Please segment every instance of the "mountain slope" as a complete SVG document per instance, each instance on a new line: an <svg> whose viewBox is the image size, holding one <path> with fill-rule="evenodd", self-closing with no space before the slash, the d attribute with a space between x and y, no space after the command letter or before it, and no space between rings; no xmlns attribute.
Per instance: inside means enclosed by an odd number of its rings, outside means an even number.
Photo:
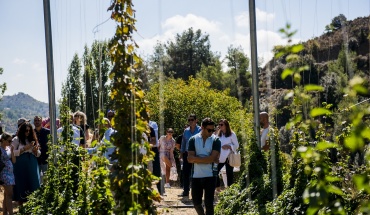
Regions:
<svg viewBox="0 0 370 215"><path fill-rule="evenodd" d="M39 115L43 117L49 117L49 105L46 103L38 101L32 97L27 94L19 93L11 96L4 96L0 102L0 111L2 115L1 121L5 131L13 133L17 130L17 119L23 117L29 119L33 122L34 115Z"/></svg>

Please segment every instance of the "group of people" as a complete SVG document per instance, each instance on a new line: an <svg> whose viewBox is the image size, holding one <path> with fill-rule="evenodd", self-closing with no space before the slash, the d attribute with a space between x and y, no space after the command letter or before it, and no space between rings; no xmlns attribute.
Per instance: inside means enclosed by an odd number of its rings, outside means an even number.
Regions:
<svg viewBox="0 0 370 215"><path fill-rule="evenodd" d="M15 134L6 133L0 125L0 162L4 164L4 168L0 172L0 183L4 188L4 193L3 210L4 214L13 214L13 206L12 202L15 201L20 205L27 201L27 196L39 188L43 182L43 176L48 168L48 146L50 131L50 123L44 118L40 116L35 116L33 120L33 126L29 120L24 118L19 118L17 122L17 130ZM56 126L59 139L62 132L65 127L71 128L73 132L72 142L80 147L87 148L87 140L91 140L90 135L89 126L86 121L86 115L80 111L70 114L70 125L60 125L58 121ZM109 141L111 135L116 131L111 127L110 118L114 118L114 111L108 111L107 118L104 118L104 124L107 128L105 134L101 136L101 142Z"/></svg>
<svg viewBox="0 0 370 215"><path fill-rule="evenodd" d="M183 132L176 141L173 137L174 130L171 128L166 128L166 134L158 138L158 125L154 122L149 120L150 133L148 140L155 155L153 163L153 174L162 178L162 182L157 184L157 189L161 195L165 195L164 188L170 188L170 172L172 167L176 167L174 152L175 148L178 148L180 152L180 160L182 163L182 172L181 170L183 192L180 196L188 198L191 184L191 193L194 206L198 214L204 214L202 203L203 192L207 214L213 214L213 206L215 189L220 190L220 181L218 175L221 169L225 166L226 170L227 180L226 186L233 184L233 167L229 165L228 158L229 153L238 151L239 144L236 135L231 129L228 120L222 118L217 124L212 119L208 118L202 119L201 126L197 125L198 121L195 114L190 114L187 119L188 123L184 128Z"/></svg>
<svg viewBox="0 0 370 215"><path fill-rule="evenodd" d="M12 201L17 201L20 206L25 202L28 195L40 187L40 183L39 162L42 166L45 156L41 157L42 151L41 153L40 142L44 142L44 139L38 140L40 132L37 122L42 119L38 116L35 117L36 124L34 129L30 121L23 118L18 119L17 126L18 124L18 131L13 135L4 131L0 136L1 150L1 161L4 165L4 167L0 173L0 181L4 188L4 195L3 208L4 214L13 214L13 206Z"/></svg>
<svg viewBox="0 0 370 215"><path fill-rule="evenodd" d="M236 153L239 147L239 143L236 134L233 132L227 119L221 119L217 123L209 118L202 119L200 127L195 114L190 114L187 119L188 123L185 127L183 133L179 135L180 138L176 141L172 138L173 132L172 128L166 129L166 134L159 139L159 155L161 163L165 166L165 179L165 187L170 187L169 182L170 167L175 166L174 161L173 151L175 147L180 148L180 159L182 162L182 183L183 191L180 196L188 198L190 190L195 210L199 215L206 214L214 214L214 198L215 192L221 192L219 174L222 168L226 168L226 174L225 187L231 186L234 182L234 167L229 164L229 157L230 153ZM260 115L261 133L261 149L265 150L269 150L269 142L267 137L269 129L268 113L262 111ZM204 200L205 212L202 204L202 199L204 195ZM162 196L163 192L162 193L158 184L158 189ZM153 133L153 143L155 136Z"/></svg>
<svg viewBox="0 0 370 215"><path fill-rule="evenodd" d="M154 121L149 121L150 132L148 140L155 155L153 163L153 174L162 178L162 182L156 185L161 195L165 195L164 188L170 188L170 176L171 168L176 166L174 154L175 147L179 149L182 163L182 183L183 191L181 196L185 197L189 196L190 188L194 207L198 214L205 214L202 204L202 198L204 193L204 203L206 210L206 214L214 214L214 193L220 191L220 180L218 176L221 169L226 168L226 187L233 184L233 168L229 163L229 154L238 150L239 144L236 134L232 130L227 119L222 119L217 123L209 118L203 119L199 127L196 114L190 114L187 119L188 123L176 142L173 136L174 132L173 128L167 128L165 135L158 137L158 126ZM4 194L3 210L9 214L13 214L12 201L17 201L20 206L27 200L27 196L41 186L43 175L48 167L48 137L51 131L43 125L43 120L41 116L34 116L34 128L28 119L22 118L18 120L18 130L14 135L1 131L0 142L1 162L6 164L0 173L0 181L4 188ZM60 135L64 128L68 126L73 130L72 142L81 147L86 148L88 139L92 136L103 141L110 141L110 137L116 132L111 125L111 121L114 116L114 111L108 111L107 118L103 119L107 131L100 138L90 134L85 113L78 111L70 115L70 125L62 125L57 131ZM261 135L261 147L264 151L269 149L269 145L267 135L269 127L268 116L267 112L261 112L260 117L260 122L263 129ZM95 151L90 148L88 151Z"/></svg>

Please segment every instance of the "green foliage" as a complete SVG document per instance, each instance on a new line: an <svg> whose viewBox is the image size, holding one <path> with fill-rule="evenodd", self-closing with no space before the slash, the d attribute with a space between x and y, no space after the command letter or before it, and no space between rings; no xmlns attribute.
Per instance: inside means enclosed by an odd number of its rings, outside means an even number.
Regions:
<svg viewBox="0 0 370 215"><path fill-rule="evenodd" d="M1 102L4 92L5 94L6 88L6 83L4 82L5 83L0 83L0 100ZM0 67L0 75L4 74L3 73L3 68ZM2 117L1 112L0 114L0 120Z"/></svg>
<svg viewBox="0 0 370 215"><path fill-rule="evenodd" d="M110 101L109 94L110 86L108 82L108 73L111 68L109 60L108 50L108 43L105 41L94 41L89 50L86 46L85 48L85 52L83 56L84 70L84 76L83 81L84 85L86 109L87 120L89 125L94 125L94 122L99 118L97 109L106 110L110 107L112 102Z"/></svg>
<svg viewBox="0 0 370 215"><path fill-rule="evenodd" d="M248 69L250 65L249 59L241 47L236 47L230 46L228 48L228 52L225 58L227 63L228 68L228 72L230 75L231 80L229 78L224 80L230 80L226 83L228 88L230 88L230 94L235 97L239 99L244 105L247 100L249 100L252 95L252 82L251 73Z"/></svg>
<svg viewBox="0 0 370 215"><path fill-rule="evenodd" d="M71 63L68 70L67 80L66 81L62 86L62 98L63 98L67 99L67 103L71 110L74 112L78 110L83 110L84 105L83 101L82 92L82 86L81 82L82 78L81 73L81 62L79 59L77 54L75 54Z"/></svg>
<svg viewBox="0 0 370 215"><path fill-rule="evenodd" d="M331 23L325 26L325 31L328 32L332 32L340 29L344 26L346 25L347 19L343 14L341 14L333 18Z"/></svg>
<svg viewBox="0 0 370 215"><path fill-rule="evenodd" d="M188 82L178 79L169 78L162 83L158 83L153 85L150 92L146 96L146 98L149 102L150 115L152 120L159 121L163 116L164 125L163 123L164 128L172 127L178 135L183 131L183 127L187 122L187 114L195 113L199 121L206 117L210 117L214 120L217 121L224 118L228 120L232 129L237 133L242 132L246 125L247 116L244 112L240 103L237 99L228 95L228 91L217 91L210 88L210 83L203 80L199 80L191 78Z"/></svg>
<svg viewBox="0 0 370 215"><path fill-rule="evenodd" d="M113 125L117 132L112 138L113 144L117 147L113 155L118 160L113 165L111 171L111 188L114 194L114 199L117 205L114 211L117 214L156 214L156 210L152 200L160 201L159 193L152 189L152 182L157 179L147 168L147 162L153 158L153 153L150 151L148 142L142 143L143 139L142 134L147 131L147 125L148 119L146 103L144 100L144 93L140 88L140 83L138 77L138 69L142 61L135 52L136 44L132 39L132 32L135 31L135 23L133 5L131 0L120 1L112 1L111 6L107 9L112 11L111 18L115 20L116 24L116 33L109 44L111 61L113 65L113 68L109 75L112 82L112 87L110 95L113 102L113 107L116 113L113 119ZM145 148L149 152L145 154L139 153L141 148Z"/></svg>
<svg viewBox="0 0 370 215"><path fill-rule="evenodd" d="M202 65L201 70L196 74L196 78L199 79L204 80L210 83L210 87L214 89L221 90L219 91L226 89L228 85L228 82L226 82L225 78L228 74L223 72L221 63L218 59L216 60L215 61L215 65L210 65L208 66Z"/></svg>
<svg viewBox="0 0 370 215"><path fill-rule="evenodd" d="M20 210L20 214L35 214L39 215L46 214L104 214L112 214L112 210L114 206L114 202L110 188L110 182L108 176L107 159L102 156L94 156L90 160L85 149L77 146L72 142L73 135L73 131L69 125L70 118L68 112L69 110L64 103L61 108L62 114L62 123L65 125L62 134L62 141L58 144L50 144L49 150L48 169L44 177L44 182L41 188L34 192L28 197L28 201Z"/></svg>
<svg viewBox="0 0 370 215"><path fill-rule="evenodd" d="M173 78L180 78L184 80L188 80L190 76L195 77L196 73L200 71L202 65L208 66L212 64L213 53L210 50L210 42L208 34L203 34L200 29L194 31L192 27L180 34L177 34L174 41L169 41L165 46L168 59L163 69L165 76L169 76L173 73Z"/></svg>

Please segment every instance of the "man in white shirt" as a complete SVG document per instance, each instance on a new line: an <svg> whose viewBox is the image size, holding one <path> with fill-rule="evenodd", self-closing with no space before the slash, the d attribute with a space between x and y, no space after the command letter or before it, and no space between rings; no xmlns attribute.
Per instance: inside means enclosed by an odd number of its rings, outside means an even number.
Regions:
<svg viewBox="0 0 370 215"><path fill-rule="evenodd" d="M73 119L73 115L71 113L70 116L70 120L71 124L69 125L64 125L58 129L57 130L58 139L61 140L62 140L62 133L64 129L64 127L67 127L67 129L71 129L73 132L73 137L72 142L78 146L80 145L81 138L80 136L80 132L79 128L72 124Z"/></svg>
<svg viewBox="0 0 370 215"><path fill-rule="evenodd" d="M267 112L261 112L260 115L260 125L262 129L261 134L261 149L263 149L265 151L269 150L270 146L268 139L269 125L269 116Z"/></svg>

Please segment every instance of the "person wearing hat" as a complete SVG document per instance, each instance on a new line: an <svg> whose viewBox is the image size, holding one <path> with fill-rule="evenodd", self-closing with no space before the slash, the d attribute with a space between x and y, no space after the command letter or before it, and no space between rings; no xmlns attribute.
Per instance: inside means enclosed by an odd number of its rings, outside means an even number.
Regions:
<svg viewBox="0 0 370 215"><path fill-rule="evenodd" d="M19 118L17 122L18 129L23 123L27 122L29 122L31 121L25 118Z"/></svg>

